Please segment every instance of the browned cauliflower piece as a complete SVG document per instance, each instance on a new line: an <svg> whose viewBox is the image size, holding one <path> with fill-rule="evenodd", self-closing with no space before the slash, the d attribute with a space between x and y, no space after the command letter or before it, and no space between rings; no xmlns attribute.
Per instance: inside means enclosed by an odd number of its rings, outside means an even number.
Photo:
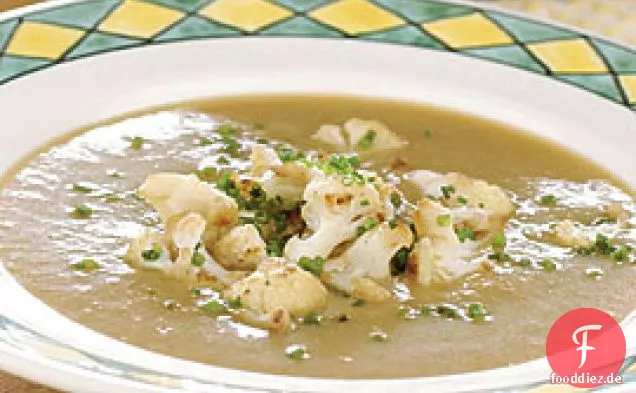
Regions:
<svg viewBox="0 0 636 393"><path fill-rule="evenodd" d="M397 149L408 145L408 141L395 134L384 124L378 121L353 118L346 122L342 128L336 125L323 125L313 134L311 138L330 145L337 150L350 150L379 151L393 149Z"/></svg>
<svg viewBox="0 0 636 393"><path fill-rule="evenodd" d="M212 249L212 253L215 259L225 268L231 270L254 270L260 261L266 257L266 245L255 226L253 225L242 225L234 228L214 245Z"/></svg>
<svg viewBox="0 0 636 393"><path fill-rule="evenodd" d="M257 270L245 278L233 284L225 293L225 297L231 299L239 299L242 306L253 315L261 316L257 319L266 321L279 320L284 320L286 314L295 317L304 317L310 313L322 311L326 305L327 299L327 291L318 278L294 264L286 262L285 259L272 257L263 261L258 265Z"/></svg>

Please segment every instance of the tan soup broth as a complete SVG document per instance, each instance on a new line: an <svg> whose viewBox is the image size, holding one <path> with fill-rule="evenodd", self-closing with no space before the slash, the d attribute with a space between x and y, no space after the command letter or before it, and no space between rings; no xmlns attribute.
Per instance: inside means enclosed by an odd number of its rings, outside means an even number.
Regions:
<svg viewBox="0 0 636 393"><path fill-rule="evenodd" d="M28 158L5 179L0 204L0 259L29 291L66 316L97 331L138 346L174 356L239 369L291 375L348 378L390 378L438 375L488 369L525 361L544 355L545 338L551 325L561 314L578 307L597 307L620 319L635 307L636 270L631 260L619 265L607 257L577 256L570 250L540 242L527 234L539 233L551 222L568 218L587 223L599 215L600 207L617 200L631 207L631 197L611 175L594 164L559 147L497 123L439 109L396 102L336 97L284 97L243 97L185 104L89 129L49 146ZM492 182L511 192L518 212L506 228L509 253L536 259L550 256L564 267L556 271L502 264L494 270L474 273L451 283L423 288L410 287L412 299L402 305L397 301L353 307L351 298L332 294L321 326L303 325L289 334L279 335L233 322L229 317L216 317L197 308L197 294L157 272L132 270L120 259L130 239L147 227L157 226L157 216L148 205L133 196L147 175L162 171L190 172L205 167L246 169L247 159L234 159L228 164L218 164L219 144L199 145L225 118L253 126L244 139L264 138L287 142L304 149L325 148L308 137L322 124L340 124L352 117L380 120L411 143L402 150L360 155L375 169L390 173L389 166L399 155L410 168L460 172ZM482 301L493 320L476 322L408 313L424 304L459 303ZM303 361L290 360L284 350L291 344L306 344L311 358ZM69 268L72 263L87 257L96 259L102 267L89 273ZM77 204L86 204L94 210L90 219L70 219L69 213ZM536 201L545 193L557 196L557 206L547 209ZM630 243L636 238L632 229L618 232L619 241ZM146 140L141 150L132 149L130 138L137 136ZM84 193L71 189L74 183L87 183L93 191ZM605 274L600 278L587 277L588 268L601 268ZM373 331L386 332L386 340L373 339ZM395 291L407 291L406 285L396 280ZM347 322L338 321L340 314L347 314Z"/></svg>

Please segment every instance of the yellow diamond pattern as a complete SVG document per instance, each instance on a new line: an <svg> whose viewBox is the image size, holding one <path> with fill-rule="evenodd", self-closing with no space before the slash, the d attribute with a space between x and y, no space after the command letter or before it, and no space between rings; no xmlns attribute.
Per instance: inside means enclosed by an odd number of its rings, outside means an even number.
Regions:
<svg viewBox="0 0 636 393"><path fill-rule="evenodd" d="M576 74L595 73L605 73L609 72L603 61L592 47L583 39L573 39L532 44L528 45L528 49L555 73L572 73Z"/></svg>
<svg viewBox="0 0 636 393"><path fill-rule="evenodd" d="M422 24L422 27L431 34L455 49L464 49L484 46L503 45L508 45L514 43L513 39L504 31L491 21L484 16L478 13L451 18Z"/></svg>
<svg viewBox="0 0 636 393"><path fill-rule="evenodd" d="M627 96L630 103L632 104L636 104L636 75L624 75L618 77L624 90ZM628 370L631 372L636 372L636 365L634 365Z"/></svg>
<svg viewBox="0 0 636 393"><path fill-rule="evenodd" d="M183 13L175 10L152 4L131 0L127 0L120 5L98 28L100 31L112 33L147 39L152 37L156 34L174 23L184 17Z"/></svg>
<svg viewBox="0 0 636 393"><path fill-rule="evenodd" d="M13 38L6 51L8 54L22 56L42 58L54 60L59 58L86 33L82 30L33 22L24 22L15 33Z"/></svg>
<svg viewBox="0 0 636 393"><path fill-rule="evenodd" d="M341 30L351 35L357 35L373 31L386 29L402 25L406 23L405 21L393 14L365 0L340 0L309 13L311 17L321 22Z"/></svg>
<svg viewBox="0 0 636 393"><path fill-rule="evenodd" d="M286 19L293 15L291 11L263 0L217 0L200 11L200 14L212 20L233 26L247 32L253 32L269 24Z"/></svg>

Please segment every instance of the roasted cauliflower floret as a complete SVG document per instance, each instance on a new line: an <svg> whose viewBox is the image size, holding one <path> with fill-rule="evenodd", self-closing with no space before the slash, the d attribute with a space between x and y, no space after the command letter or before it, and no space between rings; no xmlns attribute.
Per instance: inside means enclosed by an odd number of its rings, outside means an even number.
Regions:
<svg viewBox="0 0 636 393"><path fill-rule="evenodd" d="M343 185L341 178L337 176L317 176L307 185L302 198L307 203L302 207L301 214L308 228L313 232L310 236L305 238L293 237L288 241L284 251L285 256L290 260L297 261L301 256L314 257L318 256L326 258L337 245L352 239L356 236L357 228L369 217L373 217L382 221L387 218L384 204L377 189L373 185L355 183L347 186Z"/></svg>
<svg viewBox="0 0 636 393"><path fill-rule="evenodd" d="M475 179L459 173L440 174L425 170L419 170L408 173L407 179L417 186L424 195L438 198L445 207L471 209L472 212L481 214L485 213L489 215L491 230L500 230L508 219L514 214L515 209L510 199L502 188L479 179Z"/></svg>
<svg viewBox="0 0 636 393"><path fill-rule="evenodd" d="M304 189L316 172L299 162L292 161L283 163L273 149L258 145L253 148L250 159L252 166L251 173L261 185L266 194L271 197L278 196L287 200L300 200Z"/></svg>
<svg viewBox="0 0 636 393"><path fill-rule="evenodd" d="M181 216L190 212L195 212L204 217L206 224L204 239L206 244L212 244L236 225L238 217L238 208L234 200L215 188L214 186L199 180L195 175L187 175L171 173L151 174L138 190L139 195L145 199L159 214L161 219L166 227L166 231L169 236L175 220L179 220Z"/></svg>
<svg viewBox="0 0 636 393"><path fill-rule="evenodd" d="M272 320L274 316L279 315L281 319L287 313L293 317L303 317L313 312L321 312L326 305L327 297L327 291L318 278L294 264L288 263L282 258L270 258L261 262L256 271L247 277L233 284L225 294L225 298L239 299L242 306L267 321Z"/></svg>
<svg viewBox="0 0 636 393"><path fill-rule="evenodd" d="M380 122L372 120L365 120L354 118L347 121L342 128L336 125L323 125L313 134L311 138L330 145L340 150L346 149L351 150L377 151L401 148L408 145L408 141L400 137L390 130L387 126Z"/></svg>
<svg viewBox="0 0 636 393"><path fill-rule="evenodd" d="M588 248L594 244L594 234L582 225L571 220L565 220L554 225L551 229L549 239L554 243L560 246L578 248Z"/></svg>
<svg viewBox="0 0 636 393"><path fill-rule="evenodd" d="M449 281L471 271L480 268L481 262L469 261L478 245L475 241L466 240L462 243L455 232L453 218L449 209L434 201L424 199L419 202L413 218L417 233L420 239L415 245L407 263L407 275L420 284L427 285L433 282Z"/></svg>
<svg viewBox="0 0 636 393"><path fill-rule="evenodd" d="M266 257L266 245L255 226L253 225L242 225L234 228L214 245L212 249L212 253L214 257L221 265L230 270L254 270L260 261Z"/></svg>
<svg viewBox="0 0 636 393"><path fill-rule="evenodd" d="M205 229L206 221L199 213L188 213L175 223L171 237L154 233L144 233L138 238L132 240L124 258L131 266L162 270L166 274L179 280L190 282L218 283L222 286L226 286L245 276L245 272L228 272L208 255L207 251L201 246L201 238Z"/></svg>
<svg viewBox="0 0 636 393"><path fill-rule="evenodd" d="M321 277L328 284L342 291L370 301L385 300L390 292L368 279L384 280L390 278L390 265L391 259L402 247L410 247L413 240L412 232L406 224L399 224L393 229L389 223L384 223L365 233L359 238L340 256L326 262L324 267L325 271Z"/></svg>

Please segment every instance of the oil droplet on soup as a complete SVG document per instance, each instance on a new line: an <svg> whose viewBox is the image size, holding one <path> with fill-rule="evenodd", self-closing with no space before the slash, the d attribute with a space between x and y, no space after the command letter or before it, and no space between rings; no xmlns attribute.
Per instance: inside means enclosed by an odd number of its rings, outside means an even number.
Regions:
<svg viewBox="0 0 636 393"><path fill-rule="evenodd" d="M139 346L170 355L233 368L280 374L343 378L390 378L441 375L495 368L544 356L545 339L552 323L565 312L578 307L597 307L620 319L636 306L635 271L630 247L636 244L636 232L631 221L621 228L603 213L605 207L619 204L629 215L635 212L632 194L606 171L568 151L504 125L440 109L397 102L340 97L282 96L278 97L245 97L189 103L140 115L83 130L30 156L5 178L0 203L0 257L16 277L32 293L63 314L95 330ZM277 147L287 143L306 151L326 148L308 137L324 124L341 124L352 117L379 120L411 143L402 149L360 154L360 159L380 174L399 183L398 188L411 200L417 199L417 190L400 181L404 172L416 169L464 173L504 188L512 197L517 213L505 228L505 238L493 240L504 252L481 256L492 263L492 269L474 272L451 282L418 287L395 277L392 289L397 300L376 304L330 292L327 311L309 317L287 334L277 334L240 323L227 316L216 292L203 288L188 288L158 272L132 269L121 260L129 241L145 229L159 226L158 215L134 192L149 174L161 172L195 173L213 182L225 171L241 171L249 168L248 152L255 143ZM597 237L596 248L588 253L544 241L550 224L567 219L612 232L611 242ZM228 119L248 131L225 141L212 137ZM464 231L461 239L469 239L475 234ZM604 255L604 247L614 247Z"/></svg>

